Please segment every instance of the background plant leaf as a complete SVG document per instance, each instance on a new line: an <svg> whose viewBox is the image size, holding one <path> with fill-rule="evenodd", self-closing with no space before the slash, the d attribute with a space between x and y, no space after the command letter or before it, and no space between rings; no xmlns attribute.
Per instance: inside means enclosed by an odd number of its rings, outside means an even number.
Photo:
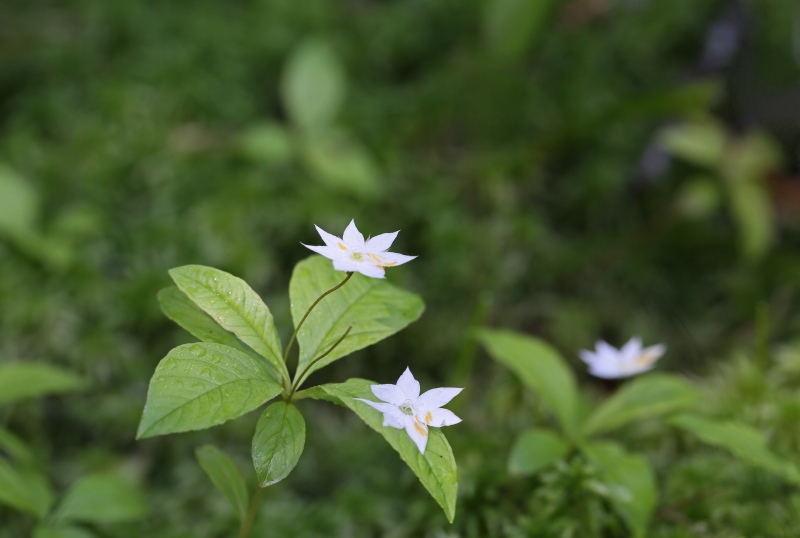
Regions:
<svg viewBox="0 0 800 538"><path fill-rule="evenodd" d="M195 454L199 464L217 489L221 492L241 520L245 518L249 505L249 496L244 479L238 467L229 456L219 449L212 445L204 445L196 449Z"/></svg>
<svg viewBox="0 0 800 538"><path fill-rule="evenodd" d="M594 442L581 447L588 458L600 468L602 481L611 488L610 498L614 507L630 527L634 537L643 538L647 536L647 532L652 515L657 503L657 489L654 474L650 465L644 457L627 452L615 442Z"/></svg>
<svg viewBox="0 0 800 538"><path fill-rule="evenodd" d="M612 430L633 421L674 412L692 405L697 399L698 395L693 386L683 379L673 375L653 373L636 379L625 385L617 392L601 404L588 418L583 426L584 436L594 435Z"/></svg>
<svg viewBox="0 0 800 538"><path fill-rule="evenodd" d="M294 405L283 401L279 401L272 404L265 409L257 424L255 434L252 441L252 456L259 482L259 486L263 488L276 483L283 479L293 470L302 454L305 442L306 427L303 417Z"/></svg>
<svg viewBox="0 0 800 538"><path fill-rule="evenodd" d="M689 433L705 444L724 449L741 460L754 466L775 474L795 484L800 484L800 473L794 464L781 458L769 450L766 439L758 430L744 423L733 421L718 421L687 413L671 418L670 423Z"/></svg>
<svg viewBox="0 0 800 538"><path fill-rule="evenodd" d="M440 428L430 428L426 451L422 455L404 430L382 426L383 414L364 403L354 400L358 398L376 400L369 386L375 382L359 379L351 379L344 383L321 385L317 388L329 394L355 413L370 427L382 435L399 454L442 508L450 522L454 520L457 490L458 488L456 463L450 446ZM316 393L309 393L311 397L315 397Z"/></svg>
<svg viewBox="0 0 800 538"><path fill-rule="evenodd" d="M0 502L16 509L33 515L41 519L45 517L53 501L53 491L46 477L38 471L33 469L14 466L4 458L0 458Z"/></svg>
<svg viewBox="0 0 800 538"><path fill-rule="evenodd" d="M95 535L85 529L78 527L67 526L61 527L40 526L35 529L33 536L33 538L94 538Z"/></svg>
<svg viewBox="0 0 800 538"><path fill-rule="evenodd" d="M510 331L484 329L479 332L479 338L486 348L490 356L509 367L527 387L534 391L553 412L567 432L573 432L576 428L578 409L578 398L575 378L558 351L540 339Z"/></svg>
<svg viewBox="0 0 800 538"><path fill-rule="evenodd" d="M138 438L207 428L237 417L258 407L268 400L280 394L282 387L274 382L267 373L265 364L259 359L220 344L208 343L194 343L176 347L159 363L150 382L147 398L138 432Z"/></svg>
<svg viewBox="0 0 800 538"><path fill-rule="evenodd" d="M517 475L529 475L534 474L565 457L569 450L569 444L556 433L550 430L538 428L533 428L524 431L519 435L512 446L508 459L508 467L509 473Z"/></svg>
<svg viewBox="0 0 800 538"><path fill-rule="evenodd" d="M261 299L244 280L217 269L198 265L188 265L169 270L170 275L183 293L222 327L231 332L260 355L267 359L278 372L288 381L289 377L282 355L282 348L271 312Z"/></svg>
<svg viewBox="0 0 800 538"><path fill-rule="evenodd" d="M80 478L67 492L56 512L56 521L76 521L94 523L112 523L135 520L143 516L146 510L145 500L140 491L119 475L112 473L97 473Z"/></svg>
<svg viewBox="0 0 800 538"><path fill-rule="evenodd" d="M352 326L351 332L334 351L315 364L304 377L344 356L375 343L401 330L420 317L424 309L424 303L419 296L398 288L385 281L354 274L347 284L324 299L308 317L297 337L300 350L298 374L316 357L326 351ZM333 270L331 261L320 256L311 256L296 265L290 284L290 292L292 317L296 326L311 304L323 293L345 279L345 273Z"/></svg>
<svg viewBox="0 0 800 538"><path fill-rule="evenodd" d="M23 399L39 397L52 394L71 392L84 388L86 384L80 377L62 368L45 363L23 362L8 362L0 366L0 405Z"/></svg>

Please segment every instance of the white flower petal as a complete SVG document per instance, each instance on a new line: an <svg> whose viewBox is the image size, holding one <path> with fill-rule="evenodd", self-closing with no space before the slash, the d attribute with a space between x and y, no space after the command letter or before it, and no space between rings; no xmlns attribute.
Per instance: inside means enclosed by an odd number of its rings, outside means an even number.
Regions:
<svg viewBox="0 0 800 538"><path fill-rule="evenodd" d="M376 402L369 400L361 398L355 398L355 400L361 401L369 405L375 409L383 413L391 412L394 410L400 410L397 406L389 403L383 402Z"/></svg>
<svg viewBox="0 0 800 538"><path fill-rule="evenodd" d="M391 427L399 429L405 429L405 419L406 415L395 406L392 411L386 412L384 414L383 426Z"/></svg>
<svg viewBox="0 0 800 538"><path fill-rule="evenodd" d="M390 252L383 252L378 254L378 257L382 260L381 264L385 267L391 267L401 265L410 261L416 258L418 256L409 256L401 254Z"/></svg>
<svg viewBox="0 0 800 538"><path fill-rule="evenodd" d="M360 264L349 259L335 258L330 258L333 259L333 266L335 270L349 272L354 272L359 271Z"/></svg>
<svg viewBox="0 0 800 538"><path fill-rule="evenodd" d="M612 356L614 357L618 356L619 350L604 341L600 340L596 342L596 354L600 357Z"/></svg>
<svg viewBox="0 0 800 538"><path fill-rule="evenodd" d="M396 231L396 232L380 234L367 240L365 243L365 248L367 252L380 253L388 250L400 231Z"/></svg>
<svg viewBox="0 0 800 538"><path fill-rule="evenodd" d="M415 405L420 405L427 410L431 410L439 408L445 405L449 402L463 390L462 388L435 388L427 391L419 397L415 403Z"/></svg>
<svg viewBox="0 0 800 538"><path fill-rule="evenodd" d="M418 400L420 393L420 384L414 377L409 368L406 369L399 379L396 386L402 391L404 398L413 401Z"/></svg>
<svg viewBox="0 0 800 538"><path fill-rule="evenodd" d="M420 423L413 415L405 415L405 427L406 431L421 453L424 454L428 438L428 431L427 427L424 423Z"/></svg>
<svg viewBox="0 0 800 538"><path fill-rule="evenodd" d="M329 259L333 260L337 259L336 253L328 246L319 246L307 245L300 243L305 247L315 252L320 254Z"/></svg>
<svg viewBox="0 0 800 538"><path fill-rule="evenodd" d="M425 413L423 419L426 424L432 427L439 427L455 425L461 422L462 420L452 412L446 409L431 409Z"/></svg>
<svg viewBox="0 0 800 538"><path fill-rule="evenodd" d="M385 279L385 272L383 268L379 266L364 262L355 264L355 271L372 278Z"/></svg>
<svg viewBox="0 0 800 538"><path fill-rule="evenodd" d="M347 246L351 248L356 247L363 247L364 243L364 239L363 235L359 232L353 219L347 227L344 232L342 238Z"/></svg>
<svg viewBox="0 0 800 538"><path fill-rule="evenodd" d="M619 353L621 357L629 359L635 359L642 351L642 343L641 339L637 337L633 337L620 349Z"/></svg>
<svg viewBox="0 0 800 538"><path fill-rule="evenodd" d="M319 226L315 225L315 227L319 234L322 239L328 247L337 248L341 248L337 245L342 242L341 238L333 235L320 228Z"/></svg>
<svg viewBox="0 0 800 538"><path fill-rule="evenodd" d="M579 356L585 363L590 364L594 363L597 359L597 355L594 352L586 350L579 350Z"/></svg>
<svg viewBox="0 0 800 538"><path fill-rule="evenodd" d="M405 401L406 397L401 389L397 385L389 384L381 384L377 385L371 385L372 393L378 398L383 401L396 406L402 405Z"/></svg>
<svg viewBox="0 0 800 538"><path fill-rule="evenodd" d="M666 346L662 344L659 344L645 348L636 358L634 363L639 366L652 366L666 351Z"/></svg>

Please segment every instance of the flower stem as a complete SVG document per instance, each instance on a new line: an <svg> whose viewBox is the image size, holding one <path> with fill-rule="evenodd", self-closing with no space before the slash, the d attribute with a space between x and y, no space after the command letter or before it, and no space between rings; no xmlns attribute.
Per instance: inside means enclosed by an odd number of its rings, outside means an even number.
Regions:
<svg viewBox="0 0 800 538"><path fill-rule="evenodd" d="M246 516L241 525L239 534L239 538L247 538L254 522L258 506L258 501L259 501L263 490L259 487L257 487Z"/></svg>
<svg viewBox="0 0 800 538"><path fill-rule="evenodd" d="M346 277L341 282L318 297L308 309L294 331L286 348L283 359L284 363L287 363L289 352L302 326L311 312L323 298L345 285L353 275L353 272L348 272Z"/></svg>
<svg viewBox="0 0 800 538"><path fill-rule="evenodd" d="M310 362L303 371L297 378L290 391L289 396L290 401L303 379L303 377L313 365L331 353L348 335L352 329L350 325L345 332L327 351Z"/></svg>

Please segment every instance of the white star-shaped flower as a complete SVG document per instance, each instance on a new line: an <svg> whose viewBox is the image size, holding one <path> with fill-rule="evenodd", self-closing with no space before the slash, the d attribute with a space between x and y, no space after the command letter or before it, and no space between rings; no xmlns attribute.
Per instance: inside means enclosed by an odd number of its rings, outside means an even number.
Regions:
<svg viewBox="0 0 800 538"><path fill-rule="evenodd" d="M400 265L412 260L417 257L388 252L389 248L399 232L381 234L366 240L358 230L355 223L352 219L341 238L333 235L314 225L326 245L322 246L302 245L332 260L334 268L339 271L352 272L358 272L366 276L374 278L385 278L384 268Z"/></svg>
<svg viewBox="0 0 800 538"><path fill-rule="evenodd" d="M605 379L613 379L630 377L652 369L656 361L665 353L666 348L663 344L659 344L644 348L640 338L634 336L620 350L603 341L597 341L595 351L580 350L579 357L589 365L589 373L594 376Z"/></svg>
<svg viewBox="0 0 800 538"><path fill-rule="evenodd" d="M420 385L407 367L396 384L371 385L371 391L383 402L375 402L360 398L356 399L371 406L384 414L383 425L399 429L405 429L418 448L420 452L424 454L428 438L428 427L439 427L457 424L462 420L453 413L440 407L446 404L463 390L462 388L443 388L431 389L420 396Z"/></svg>

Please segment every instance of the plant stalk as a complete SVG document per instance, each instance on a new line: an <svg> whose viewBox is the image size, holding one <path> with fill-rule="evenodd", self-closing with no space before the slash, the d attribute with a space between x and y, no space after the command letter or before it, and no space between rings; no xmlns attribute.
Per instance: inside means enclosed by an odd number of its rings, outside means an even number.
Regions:
<svg viewBox="0 0 800 538"><path fill-rule="evenodd" d="M342 341L346 338L352 329L350 325L345 332L327 351L310 362L298 377L293 385L289 394L289 401L292 397L302 381L304 376L313 365L331 353L334 349L340 345Z"/></svg>
<svg viewBox="0 0 800 538"><path fill-rule="evenodd" d="M258 485L245 518L242 522L239 534L239 538L247 538L254 522L257 511L258 504L263 490Z"/></svg>

